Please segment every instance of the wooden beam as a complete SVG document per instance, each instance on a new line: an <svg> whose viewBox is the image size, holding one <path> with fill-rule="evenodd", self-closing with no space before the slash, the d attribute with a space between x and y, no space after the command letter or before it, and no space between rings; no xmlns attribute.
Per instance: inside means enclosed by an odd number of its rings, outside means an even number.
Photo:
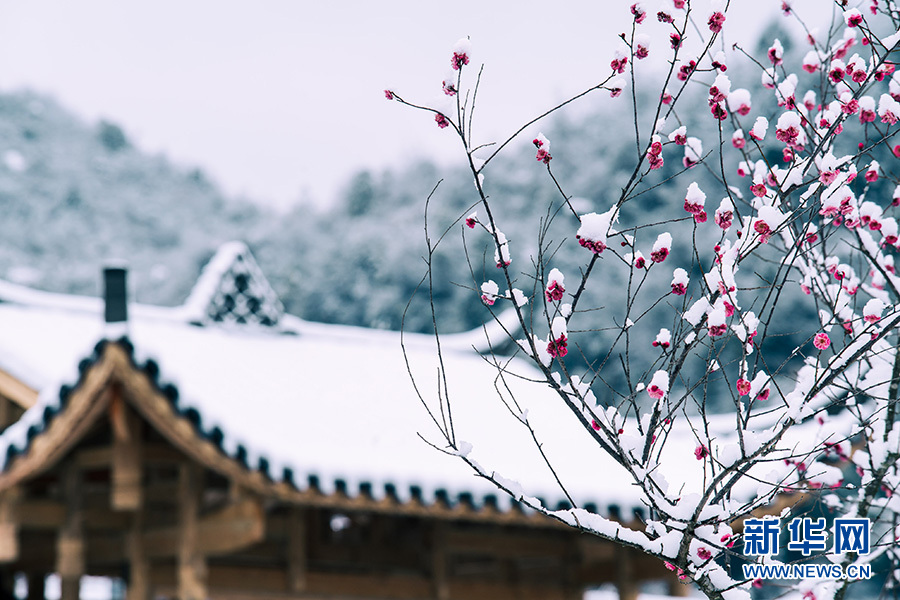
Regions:
<svg viewBox="0 0 900 600"><path fill-rule="evenodd" d="M448 579L447 534L448 527L446 523L440 522L434 524L431 549L432 555L432 580L434 597L438 600L449 600L450 594Z"/></svg>
<svg viewBox="0 0 900 600"><path fill-rule="evenodd" d="M0 369L0 394L13 401L22 408L26 410L30 408L36 403L38 396L38 391L17 379L4 370Z"/></svg>
<svg viewBox="0 0 900 600"><path fill-rule="evenodd" d="M226 555L263 540L265 536L265 520L263 508L258 499L245 498L196 520L190 525L193 529L191 542L199 555L207 556ZM150 558L161 558L177 556L183 547L184 540L183 526L181 521L178 526L145 531L143 535L146 552Z"/></svg>
<svg viewBox="0 0 900 600"><path fill-rule="evenodd" d="M20 487L16 486L0 493L0 563L15 562L19 556L19 537L18 533L19 527L18 513L21 506L20 501L22 492Z"/></svg>
<svg viewBox="0 0 900 600"><path fill-rule="evenodd" d="M113 439L111 473L111 490L110 505L113 510L122 511L136 511L142 506L142 473L141 430L142 422L124 400L119 386L113 388L109 411Z"/></svg>
<svg viewBox="0 0 900 600"><path fill-rule="evenodd" d="M568 546L564 538L554 531L550 532L532 529L525 531L504 531L500 529L489 531L465 531L448 529L445 533L446 539L446 547L450 553L474 553L483 554L487 553L503 558L520 558L554 556L558 556L565 552Z"/></svg>
<svg viewBox="0 0 900 600"><path fill-rule="evenodd" d="M63 502L46 499L30 499L26 502L19 503L15 511L17 524L21 529L55 530L59 529L65 524L67 508ZM82 522L84 530L120 530L127 527L129 523L128 514L110 512L107 506L86 506L82 503Z"/></svg>
<svg viewBox="0 0 900 600"><path fill-rule="evenodd" d="M199 548L199 532L198 519L202 486L201 479L203 475L202 469L193 463L185 463L181 468L179 474L178 514L179 518L179 545L177 565L178 591L177 593L179 600L207 600L207 567L205 559Z"/></svg>
<svg viewBox="0 0 900 600"><path fill-rule="evenodd" d="M141 443L141 457L144 464L179 464L185 461L185 456L175 448L167 444L161 443ZM109 468L113 463L114 447L110 446L100 446L77 449L75 456L76 464L83 469L92 469Z"/></svg>
<svg viewBox="0 0 900 600"><path fill-rule="evenodd" d="M620 600L637 600L639 594L640 588L634 566L634 560L633 551L629 548L621 546L617 550L617 571L616 586Z"/></svg>
<svg viewBox="0 0 900 600"><path fill-rule="evenodd" d="M306 513L302 508L292 507L289 512L288 523L287 558L287 586L289 592L298 593L305 591L307 584L307 540Z"/></svg>
<svg viewBox="0 0 900 600"><path fill-rule="evenodd" d="M260 500L252 498L247 498L208 514L198 519L196 526L197 532L196 549L201 556L211 557L231 554L264 541L266 530L264 512ZM178 558L182 547L182 529L180 525L142 530L140 537L144 554L148 560ZM96 540L87 551L91 561L101 564L111 564L121 560L123 554L127 553L128 543L119 538L104 536ZM121 523L121 528L129 527L127 523Z"/></svg>
<svg viewBox="0 0 900 600"><path fill-rule="evenodd" d="M408 574L364 574L308 571L308 590L300 594L286 593L286 573L284 569L253 567L209 565L209 594L213 600L250 600L262 598L269 600L320 600L340 598L354 598L404 600L418 600L434 597L431 579L425 576ZM470 600L567 600L563 587L552 582L499 582L452 578L448 582L451 598ZM162 565L153 565L152 579L161 583L155 592L163 596L172 594L171 570Z"/></svg>
<svg viewBox="0 0 900 600"><path fill-rule="evenodd" d="M60 600L79 600L80 594L80 579L85 573L85 549L82 522L83 517L81 506L81 472L71 464L63 464L63 490L67 504L67 509L65 522L59 531L57 545L56 570L60 577L61 583L61 591Z"/></svg>
<svg viewBox="0 0 900 600"><path fill-rule="evenodd" d="M151 596L150 577L150 563L144 548L143 531L143 523L144 517L143 510L139 509L133 513L133 520L126 544L129 564L129 573L126 600L150 600Z"/></svg>

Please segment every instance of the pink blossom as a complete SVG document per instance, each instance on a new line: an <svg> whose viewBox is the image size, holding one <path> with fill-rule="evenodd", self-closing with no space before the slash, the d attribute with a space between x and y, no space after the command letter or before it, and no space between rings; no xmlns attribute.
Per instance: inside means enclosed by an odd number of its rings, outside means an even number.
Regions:
<svg viewBox="0 0 900 600"><path fill-rule="evenodd" d="M720 542L726 544L726 548L730 548L734 547L735 541L730 534L725 534L720 537Z"/></svg>
<svg viewBox="0 0 900 600"><path fill-rule="evenodd" d="M565 334L561 334L558 338L552 340L548 343L547 352L551 357L564 357L567 353L567 338Z"/></svg>
<svg viewBox="0 0 900 600"><path fill-rule="evenodd" d="M481 299L484 304L490 306L494 305L495 302L498 297L499 288L495 282L491 280L482 284L481 289L482 292Z"/></svg>
<svg viewBox="0 0 900 600"><path fill-rule="evenodd" d="M849 115L856 114L859 110L859 102L854 98L846 102L842 103L841 110L844 113ZM874 120L874 115L871 119Z"/></svg>
<svg viewBox="0 0 900 600"><path fill-rule="evenodd" d="M692 59L687 64L683 64L679 69L677 74L677 78L682 81L686 81L693 72L696 67L696 61ZM673 36L678 34L672 34Z"/></svg>
<svg viewBox="0 0 900 600"><path fill-rule="evenodd" d="M828 76L832 83L837 83L844 79L845 73L845 66L843 62L837 59L832 61Z"/></svg>
<svg viewBox="0 0 900 600"><path fill-rule="evenodd" d="M553 280L546 290L545 295L548 301L558 301L562 299L565 289L557 282Z"/></svg>
<svg viewBox="0 0 900 600"><path fill-rule="evenodd" d="M718 337L725 334L727 330L727 324L721 324L719 325L713 325L708 328L708 334L712 337Z"/></svg>
<svg viewBox="0 0 900 600"><path fill-rule="evenodd" d="M661 97L661 102L666 105L668 105L672 102L673 98L667 89L666 91L664 91Z"/></svg>
<svg viewBox="0 0 900 600"><path fill-rule="evenodd" d="M863 17L859 10L855 9L851 9L845 13L845 21L848 27L853 28L858 27L863 21Z"/></svg>
<svg viewBox="0 0 900 600"><path fill-rule="evenodd" d="M548 277L549 281L545 290L545 296L548 302L561 301L565 292L564 281L564 276L559 270L554 268L551 271Z"/></svg>
<svg viewBox="0 0 900 600"><path fill-rule="evenodd" d="M599 254L603 252L607 247L605 243L599 240L589 240L582 237L576 236L580 245L586 248L595 254Z"/></svg>
<svg viewBox="0 0 900 600"><path fill-rule="evenodd" d="M659 400L665 397L669 390L669 377L667 372L663 370L658 370L654 375L647 389L648 395L655 400Z"/></svg>
<svg viewBox="0 0 900 600"><path fill-rule="evenodd" d="M736 387L739 394L741 396L749 395L751 386L751 382L743 378L739 378Z"/></svg>
<svg viewBox="0 0 900 600"><path fill-rule="evenodd" d="M672 24L674 20L672 16L667 13L663 11L659 11L657 14L657 18L659 22Z"/></svg>
<svg viewBox="0 0 900 600"><path fill-rule="evenodd" d="M458 90L456 88L456 83L448 78L443 81L443 91L445 95L452 96L456 95Z"/></svg>
<svg viewBox="0 0 900 600"><path fill-rule="evenodd" d="M704 207L706 196L700 189L696 182L692 182L688 188L684 203L684 210L694 216L695 220L702 212L705 217Z"/></svg>
<svg viewBox="0 0 900 600"><path fill-rule="evenodd" d="M449 122L445 116L441 113L437 113L435 116L435 121L441 129L448 127Z"/></svg>
<svg viewBox="0 0 900 600"><path fill-rule="evenodd" d="M656 263L664 262L669 254L672 243L672 236L667 232L659 235L652 249L650 256L651 260Z"/></svg>
<svg viewBox="0 0 900 600"><path fill-rule="evenodd" d="M697 550L697 554L700 559L705 561L712 558L712 554L709 549L705 547L701 547Z"/></svg>
<svg viewBox="0 0 900 600"><path fill-rule="evenodd" d="M636 46L635 53L635 57L639 59L643 59L649 56L649 47L644 43L640 42L636 42L635 45Z"/></svg>
<svg viewBox="0 0 900 600"><path fill-rule="evenodd" d="M822 350L826 349L830 344L830 340L829 336L825 333L817 333L814 338L814 345L817 349Z"/></svg>
<svg viewBox="0 0 900 600"><path fill-rule="evenodd" d="M709 28L713 33L717 33L721 32L724 23L726 19L724 14L719 11L715 11L709 18L707 23Z"/></svg>
<svg viewBox="0 0 900 600"><path fill-rule="evenodd" d="M685 0L673 0L674 7L677 9L683 9L685 6Z"/></svg>
<svg viewBox="0 0 900 600"><path fill-rule="evenodd" d="M639 3L636 3L630 6L631 13L634 15L634 19L637 24L641 24L646 18L646 13Z"/></svg>
<svg viewBox="0 0 900 600"><path fill-rule="evenodd" d="M705 446L701 444L701 445L695 448L694 454L697 460L701 460L709 456L709 449Z"/></svg>
<svg viewBox="0 0 900 600"><path fill-rule="evenodd" d="M767 55L771 63L775 66L782 64L783 51L783 47L778 39L776 39L771 47L767 50Z"/></svg>
<svg viewBox="0 0 900 600"><path fill-rule="evenodd" d="M461 52L453 52L451 60L451 65L454 70L459 70L465 65L469 65L469 58L467 53L465 51Z"/></svg>
<svg viewBox="0 0 900 600"><path fill-rule="evenodd" d="M682 268L676 268L673 272L673 278L671 284L671 290L674 295L683 295L686 293L686 289L689 282L689 278L687 272Z"/></svg>
<svg viewBox="0 0 900 600"><path fill-rule="evenodd" d="M549 141L540 133L533 141L533 143L537 149L536 160L548 165L552 157L549 151L550 145Z"/></svg>
<svg viewBox="0 0 900 600"><path fill-rule="evenodd" d="M718 102L711 105L711 113L717 120L724 121L727 117L727 111L724 106L724 103Z"/></svg>
<svg viewBox="0 0 900 600"><path fill-rule="evenodd" d="M655 340L650 344L654 347L660 347L666 349L670 346L671 340L671 334L669 330L663 327L659 332Z"/></svg>
<svg viewBox="0 0 900 600"><path fill-rule="evenodd" d="M763 587L763 580L759 578L755 579L754 579L751 585L755 588L760 589Z"/></svg>
<svg viewBox="0 0 900 600"><path fill-rule="evenodd" d="M620 96L624 88L624 80L621 78L615 78L609 85L610 97L613 98Z"/></svg>
<svg viewBox="0 0 900 600"><path fill-rule="evenodd" d="M754 229L760 236L760 242L767 243L768 239L771 237L772 231L769 225L765 221L761 220L757 220L754 225Z"/></svg>
<svg viewBox="0 0 900 600"><path fill-rule="evenodd" d="M385 88L384 93L385 97L387 100L391 100L395 99L395 95L394 94L391 90Z"/></svg>
<svg viewBox="0 0 900 600"><path fill-rule="evenodd" d="M727 230L731 227L733 220L733 212L730 210L723 210L720 206L720 208L716 210L715 217L715 221L718 226L723 230Z"/></svg>
<svg viewBox="0 0 900 600"><path fill-rule="evenodd" d="M682 38L680 34L676 33L670 34L670 39L671 47L677 50L680 46L682 42Z"/></svg>
<svg viewBox="0 0 900 600"><path fill-rule="evenodd" d="M611 61L610 66L612 70L619 74L624 73L625 68L627 64L628 60L626 56L622 56L616 58Z"/></svg>
<svg viewBox="0 0 900 600"><path fill-rule="evenodd" d="M764 197L767 192L765 185L761 183L751 185L750 189L754 196L759 197Z"/></svg>
<svg viewBox="0 0 900 600"><path fill-rule="evenodd" d="M469 216L465 220L465 225L471 229L475 229L474 228L477 222L477 218Z"/></svg>

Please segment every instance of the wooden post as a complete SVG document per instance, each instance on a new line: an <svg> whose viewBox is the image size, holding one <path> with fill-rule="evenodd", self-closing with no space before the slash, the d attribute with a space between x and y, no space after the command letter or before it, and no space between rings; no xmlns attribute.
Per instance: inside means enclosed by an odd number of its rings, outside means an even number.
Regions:
<svg viewBox="0 0 900 600"><path fill-rule="evenodd" d="M630 548L620 546L617 550L617 566L616 585L619 596L619 600L638 600L640 586L636 579L633 552Z"/></svg>
<svg viewBox="0 0 900 600"><path fill-rule="evenodd" d="M33 572L27 574L27 585L28 591L27 600L45 600L45 584L46 574L39 572L35 573Z"/></svg>
<svg viewBox="0 0 900 600"><path fill-rule="evenodd" d="M140 509L142 502L141 421L123 399L121 390L115 388L110 404L109 412L113 436L112 469L111 477L112 481L110 504L113 510L121 510L134 511Z"/></svg>
<svg viewBox="0 0 900 600"><path fill-rule="evenodd" d="M4 429L12 423L12 411L11 400L0 395L0 430Z"/></svg>
<svg viewBox="0 0 900 600"><path fill-rule="evenodd" d="M65 521L59 532L57 545L56 569L61 581L61 591L60 600L79 600L80 592L80 580L85 571L85 553L82 522L83 518L81 503L81 473L74 463L62 464L62 474L64 497L66 504L66 514Z"/></svg>
<svg viewBox="0 0 900 600"><path fill-rule="evenodd" d="M207 572L205 557L199 552L198 537L198 518L200 498L202 491L202 471L196 464L186 463L181 466L179 477L179 492L178 496L179 510L180 544L178 559L178 600L206 600L208 595L206 586Z"/></svg>
<svg viewBox="0 0 900 600"><path fill-rule="evenodd" d="M0 563L15 562L19 556L18 524L17 509L22 493L21 489L17 486L0 493Z"/></svg>
<svg viewBox="0 0 900 600"><path fill-rule="evenodd" d="M447 550L447 524L443 522L437 522L434 527L432 541L432 570L434 593L436 600L449 600L450 594L448 579Z"/></svg>
<svg viewBox="0 0 900 600"><path fill-rule="evenodd" d="M306 513L303 509L292 507L289 514L288 529L288 591L294 593L300 593L306 590L307 584L307 540Z"/></svg>
<svg viewBox="0 0 900 600"><path fill-rule="evenodd" d="M150 564L144 548L143 531L143 510L134 512L131 529L128 535L126 551L128 555L129 565L129 573L128 586L126 594L126 600L150 600Z"/></svg>
<svg viewBox="0 0 900 600"><path fill-rule="evenodd" d="M579 600L583 599L585 591L580 575L580 571L584 561L583 555L581 551L581 533L576 537L570 536L566 545L565 559L567 564L564 566L563 581L563 596L565 600Z"/></svg>
<svg viewBox="0 0 900 600"><path fill-rule="evenodd" d="M15 586L14 572L11 570L0 569L0 597L4 600L11 600L15 598L14 592Z"/></svg>
<svg viewBox="0 0 900 600"><path fill-rule="evenodd" d="M680 581L674 576L668 581L667 588L667 592L669 596L676 597L690 597L692 590L692 586Z"/></svg>

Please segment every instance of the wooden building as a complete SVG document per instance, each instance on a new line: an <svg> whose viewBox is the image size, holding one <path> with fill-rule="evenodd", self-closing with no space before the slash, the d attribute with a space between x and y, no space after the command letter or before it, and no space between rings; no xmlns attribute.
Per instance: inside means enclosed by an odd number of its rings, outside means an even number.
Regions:
<svg viewBox="0 0 900 600"><path fill-rule="evenodd" d="M223 248L206 269L185 306L170 308L125 304L124 270L107 269L106 300L49 294L0 282L0 566L0 582L8 592L13 573L27 576L29 599L43 598L45 575L59 573L63 600L77 599L82 574L122 578L129 600L160 598L244 600L252 598L295 599L576 600L590 587L610 582L618 586L621 598L634 599L640 582L668 577L659 563L527 511L472 474L464 464L429 447L418 435L438 443L410 384L396 334L308 323L286 314L244 245L233 243ZM566 507L548 474L539 471L524 441L496 402L467 391L488 387L495 373L461 336L446 343L451 390L460 393L457 430L476 439L497 438L478 457L510 472L548 505ZM585 463L561 469L584 506L629 522L641 517L601 454L583 454ZM432 369L433 351L427 338L406 338L412 368ZM548 448L558 441L570 453L574 422L558 422ZM680 595L687 590L675 582L672 592Z"/></svg>

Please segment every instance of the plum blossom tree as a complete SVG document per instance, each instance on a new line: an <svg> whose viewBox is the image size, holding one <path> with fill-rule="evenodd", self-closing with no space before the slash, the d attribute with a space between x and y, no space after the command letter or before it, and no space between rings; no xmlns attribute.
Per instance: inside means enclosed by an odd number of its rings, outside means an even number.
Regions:
<svg viewBox="0 0 900 600"><path fill-rule="evenodd" d="M473 76L469 40L461 40L453 49L442 89L454 102L453 111L414 104L395 90L385 90L387 99L433 114L437 125L457 135L475 183L475 211L461 216L464 245L486 243L494 259L473 270L472 290L494 314L506 305L515 313L518 331L507 329L518 350L542 375L537 385L549 386L590 436L630 477L650 515L641 529L632 529L579 507L554 511L461 451L451 426L436 418L448 451L534 510L607 539L650 553L715 600L749 598L753 589L770 583L735 564L778 565L779 547L756 553L758 518L780 498L795 494L778 516L793 523L814 505L827 507L836 521L869 519L871 546L803 552L802 562L827 556L841 568L885 564L885 586L900 586L900 500L900 415L898 411L900 286L893 259L900 246L895 210L900 202L900 128L900 74L894 74L900 31L900 9L893 0L868 0L854 8L843 0L833 3L833 22L822 35L813 32L785 0L781 11L807 31L808 51L796 64L777 38L759 58L735 46L728 55L721 38L730 26L727 1L666 0L655 14L640 1L629 7L634 22L600 82L533 119L500 143L476 144L472 120L482 71ZM623 186L602 205L585 210L555 173L549 139L534 125L583 96L604 92L623 104L619 110L633 119L633 161ZM495 158L516 138L533 137L537 161L559 193L534 229L537 247L520 261L503 231L502 212L486 190ZM703 472L698 489L669 489L664 449L677 435L687 433L696 441L690 460ZM800 332L805 341L783 356L770 350L783 335L772 316L789 311L814 315L816 325ZM793 582L796 597L807 599L843 598L856 580L844 576ZM586 357L580 343L593 333L580 323L599 312L618 333L602 357ZM547 232L551 224L562 226L582 254L580 267L567 271L557 263ZM625 269L628 284L612 291L614 308L583 305L586 290L601 285L610 269ZM645 193L663 188L679 216L631 209ZM643 80L635 62L665 52L667 68L661 79ZM709 126L690 131L687 116L700 89L707 100ZM708 409L711 398L728 399L727 427ZM672 325L644 333L639 324L662 318ZM752 80L759 87L732 89L731 77ZM635 360L634 346L654 355L644 365ZM658 99L650 104L639 102L638 85ZM440 411L452 412L452 397L442 392ZM617 369L624 386L611 384L610 371ZM437 245L428 237L429 267ZM504 377L504 361L496 361L499 377ZM495 269L492 280L475 274ZM518 419L534 434L526 414ZM789 320L795 329L811 321ZM662 171L668 159L679 168ZM793 289L803 300L789 300Z"/></svg>

